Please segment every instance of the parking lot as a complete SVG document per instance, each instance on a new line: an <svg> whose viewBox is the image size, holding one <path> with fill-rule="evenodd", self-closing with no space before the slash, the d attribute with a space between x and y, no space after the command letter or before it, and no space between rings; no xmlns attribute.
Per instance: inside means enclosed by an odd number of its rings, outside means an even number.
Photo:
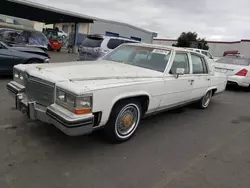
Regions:
<svg viewBox="0 0 250 188"><path fill-rule="evenodd" d="M181 109L163 113L143 120L135 137L129 141L122 144L114 145L105 141L98 132L88 136L74 137L68 137L52 126L43 123L30 121L19 112L14 110L14 101L8 94L5 86L11 78L5 77L0 79L0 100L1 104L0 113L0 188L62 188L66 187L121 188L188 188L237 187L250 188L250 149L249 145L250 139L250 100L249 93L237 88L230 88L222 94L214 97L212 102L207 110L199 110L191 106ZM57 62L74 60L77 56L64 52L60 53L52 52L51 55L53 63Z"/></svg>

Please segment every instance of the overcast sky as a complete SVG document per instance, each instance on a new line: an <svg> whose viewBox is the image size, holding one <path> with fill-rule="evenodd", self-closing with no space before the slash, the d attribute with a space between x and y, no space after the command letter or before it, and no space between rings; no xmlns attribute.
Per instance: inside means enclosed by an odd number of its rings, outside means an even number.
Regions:
<svg viewBox="0 0 250 188"><path fill-rule="evenodd" d="M209 40L229 40L250 39L250 0L169 0L99 0L31 0L39 3L48 5L96 17L124 22L152 31L157 32L161 38L177 38L182 31L196 31L201 37L205 37Z"/></svg>

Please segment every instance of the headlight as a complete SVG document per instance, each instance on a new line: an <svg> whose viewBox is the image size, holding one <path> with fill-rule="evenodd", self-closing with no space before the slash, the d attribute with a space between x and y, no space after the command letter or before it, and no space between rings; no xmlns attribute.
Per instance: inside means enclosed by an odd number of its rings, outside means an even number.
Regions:
<svg viewBox="0 0 250 188"><path fill-rule="evenodd" d="M24 85L24 73L23 72L18 70L14 68L13 73L13 80L17 82L22 85Z"/></svg>
<svg viewBox="0 0 250 188"><path fill-rule="evenodd" d="M91 95L85 96L75 96L59 89L57 89L56 94L56 103L61 106L67 109L76 114L87 114L92 112L92 97Z"/></svg>

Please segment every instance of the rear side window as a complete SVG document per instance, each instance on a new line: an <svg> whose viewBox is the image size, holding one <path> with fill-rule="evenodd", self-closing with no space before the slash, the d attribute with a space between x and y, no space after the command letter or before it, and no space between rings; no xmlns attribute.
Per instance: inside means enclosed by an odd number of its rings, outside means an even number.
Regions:
<svg viewBox="0 0 250 188"><path fill-rule="evenodd" d="M96 47L100 47L103 40L103 38L93 37L88 37L82 42L82 46L85 47L90 47L94 48Z"/></svg>
<svg viewBox="0 0 250 188"><path fill-rule="evenodd" d="M212 55L210 53L203 51L202 50L202 54L203 54L210 58L211 59L212 59Z"/></svg>
<svg viewBox="0 0 250 188"><path fill-rule="evenodd" d="M113 39L111 38L107 44L107 47L110 49L114 49L120 45L124 43L124 40L118 39Z"/></svg>
<svg viewBox="0 0 250 188"><path fill-rule="evenodd" d="M193 74L206 74L208 73L208 69L206 64L206 60L205 62L204 58L201 57L193 54L191 54L193 69Z"/></svg>
<svg viewBox="0 0 250 188"><path fill-rule="evenodd" d="M202 50L202 54L206 55L207 57L207 52L203 51Z"/></svg>

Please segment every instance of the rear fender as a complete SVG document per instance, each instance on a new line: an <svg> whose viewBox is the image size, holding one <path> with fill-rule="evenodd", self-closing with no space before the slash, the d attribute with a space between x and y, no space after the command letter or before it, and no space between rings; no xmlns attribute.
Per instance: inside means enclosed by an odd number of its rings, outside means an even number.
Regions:
<svg viewBox="0 0 250 188"><path fill-rule="evenodd" d="M210 87L206 90L206 94L208 91L212 91L210 90L214 91L213 94L214 96L214 94L217 90L217 87L216 86L212 86Z"/></svg>

